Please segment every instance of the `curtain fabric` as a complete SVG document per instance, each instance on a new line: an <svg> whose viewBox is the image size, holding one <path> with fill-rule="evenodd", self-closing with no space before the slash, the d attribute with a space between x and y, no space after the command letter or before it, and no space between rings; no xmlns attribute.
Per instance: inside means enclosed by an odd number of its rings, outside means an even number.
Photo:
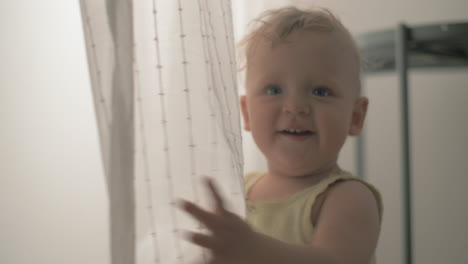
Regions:
<svg viewBox="0 0 468 264"><path fill-rule="evenodd" d="M243 172L240 125L231 5L230 0L81 0L81 6L90 73L100 136L102 155L107 182L110 206L111 256L112 264L181 263L203 263L207 258L206 252L180 238L182 230L204 231L202 227L182 211L174 206L177 198L184 198L208 208L211 202L206 189L201 184L201 176L214 177L223 194L229 201L229 209L244 217Z"/></svg>

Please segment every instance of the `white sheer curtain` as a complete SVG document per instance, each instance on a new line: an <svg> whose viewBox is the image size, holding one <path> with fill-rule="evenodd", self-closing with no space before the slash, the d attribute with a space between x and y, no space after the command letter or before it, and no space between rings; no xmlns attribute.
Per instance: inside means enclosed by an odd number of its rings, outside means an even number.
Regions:
<svg viewBox="0 0 468 264"><path fill-rule="evenodd" d="M201 230L194 220L172 205L178 197L191 200L206 207L210 204L206 191L200 183L200 178L204 175L214 177L223 193L230 200L230 210L244 216L244 203L242 181L242 155L231 4L228 0L81 0L81 5L89 63L110 204L112 264L179 263L192 263L196 260L202 263L206 256L200 249L183 240L179 235L181 230Z"/></svg>

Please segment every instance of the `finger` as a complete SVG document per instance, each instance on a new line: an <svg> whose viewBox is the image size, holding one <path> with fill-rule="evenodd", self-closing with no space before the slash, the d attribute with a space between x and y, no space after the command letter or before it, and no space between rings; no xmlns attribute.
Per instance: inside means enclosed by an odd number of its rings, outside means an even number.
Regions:
<svg viewBox="0 0 468 264"><path fill-rule="evenodd" d="M212 236L200 233L193 232L189 231L184 231L184 238L199 246L215 251L218 249L218 244Z"/></svg>
<svg viewBox="0 0 468 264"><path fill-rule="evenodd" d="M204 225L213 232L218 227L217 220L217 216L207 211L206 211L193 203L189 201L183 200L182 199L179 203L183 210L190 214L193 217Z"/></svg>
<svg viewBox="0 0 468 264"><path fill-rule="evenodd" d="M215 202L215 205L218 210L225 211L224 202L224 200L220 194L220 193L213 179L206 177L204 179L213 198Z"/></svg>

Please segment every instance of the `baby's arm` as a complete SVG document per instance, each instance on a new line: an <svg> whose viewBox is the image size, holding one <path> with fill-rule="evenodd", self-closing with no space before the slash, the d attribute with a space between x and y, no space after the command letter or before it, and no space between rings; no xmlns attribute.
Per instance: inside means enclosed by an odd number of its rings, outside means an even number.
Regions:
<svg viewBox="0 0 468 264"><path fill-rule="evenodd" d="M293 263L297 264L324 263L337 264L344 263L349 264L368 263L374 251L377 242L379 231L379 219L377 205L374 197L370 190L361 183L352 181L340 182L331 187L321 208L311 245L304 246L289 244L253 231L246 222L236 215L231 213L224 209L223 200L214 186L213 182L207 181L208 185L216 202L216 212L208 212L189 202L183 202L183 208L208 228L212 234L208 235L196 233L191 233L190 240L194 243L210 250L213 254L214 259L212 263L235 263L276 264Z"/></svg>

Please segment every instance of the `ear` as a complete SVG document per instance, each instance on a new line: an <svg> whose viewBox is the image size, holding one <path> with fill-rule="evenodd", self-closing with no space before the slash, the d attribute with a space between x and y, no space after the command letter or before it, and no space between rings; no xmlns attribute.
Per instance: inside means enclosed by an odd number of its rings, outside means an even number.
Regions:
<svg viewBox="0 0 468 264"><path fill-rule="evenodd" d="M247 105L247 99L246 95L242 95L240 98L240 105L243 118L244 124L244 130L249 131L250 131L250 122Z"/></svg>
<svg viewBox="0 0 468 264"><path fill-rule="evenodd" d="M355 103L353 110L351 124L349 131L349 135L355 136L360 134L362 130L367 111L369 100L365 97L360 97Z"/></svg>

